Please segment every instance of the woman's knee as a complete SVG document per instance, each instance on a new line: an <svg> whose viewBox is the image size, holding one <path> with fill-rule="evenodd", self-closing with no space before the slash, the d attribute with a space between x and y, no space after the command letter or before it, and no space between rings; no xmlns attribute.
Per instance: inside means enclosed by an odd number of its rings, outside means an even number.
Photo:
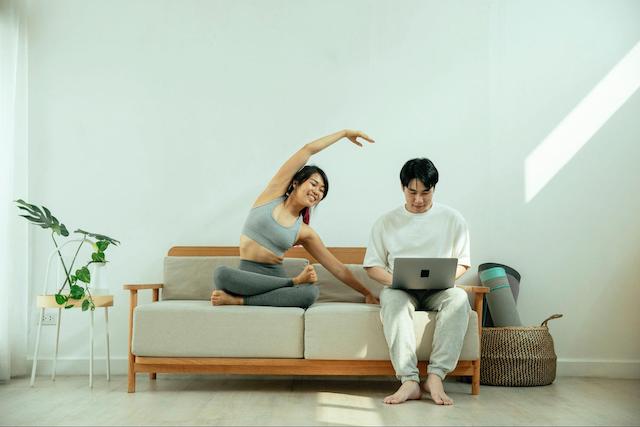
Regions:
<svg viewBox="0 0 640 427"><path fill-rule="evenodd" d="M224 283L228 283L230 276L231 268L227 266L218 266L214 271L214 285L216 289L225 289Z"/></svg>
<svg viewBox="0 0 640 427"><path fill-rule="evenodd" d="M303 308L307 308L315 303L319 295L319 288L314 285L306 285L303 292L301 299L301 305Z"/></svg>

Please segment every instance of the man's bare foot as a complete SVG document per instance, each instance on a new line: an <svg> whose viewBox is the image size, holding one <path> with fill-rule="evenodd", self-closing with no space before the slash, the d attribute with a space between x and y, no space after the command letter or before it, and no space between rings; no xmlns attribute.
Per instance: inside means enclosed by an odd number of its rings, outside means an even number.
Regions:
<svg viewBox="0 0 640 427"><path fill-rule="evenodd" d="M244 301L242 297L238 297L232 296L221 290L216 290L212 292L211 301L212 305L243 305Z"/></svg>
<svg viewBox="0 0 640 427"><path fill-rule="evenodd" d="M317 275L315 270L312 265L307 265L300 274L292 279L294 285L305 284L309 284L313 283L317 281Z"/></svg>
<svg viewBox="0 0 640 427"><path fill-rule="evenodd" d="M424 390L429 393L430 397L436 404L441 405L453 405L454 401L445 394L444 389L443 382L439 376L435 374L428 374L427 379L424 384Z"/></svg>
<svg viewBox="0 0 640 427"><path fill-rule="evenodd" d="M404 402L408 400L419 400L421 397L421 391L419 383L415 381L410 380L404 382L397 391L393 394L388 396L384 399L384 403L389 404L399 404Z"/></svg>

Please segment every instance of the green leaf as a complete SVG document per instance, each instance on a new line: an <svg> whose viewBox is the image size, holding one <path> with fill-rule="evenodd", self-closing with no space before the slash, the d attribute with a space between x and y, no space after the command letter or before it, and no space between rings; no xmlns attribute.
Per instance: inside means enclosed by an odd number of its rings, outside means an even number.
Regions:
<svg viewBox="0 0 640 427"><path fill-rule="evenodd" d="M76 275L77 279L85 283L89 283L90 281L90 274L89 270L86 266L81 268L76 271Z"/></svg>
<svg viewBox="0 0 640 427"><path fill-rule="evenodd" d="M18 200L15 202L19 204L18 208L28 212L31 216L35 217L39 220L38 221L42 220L45 216L45 215L40 208L34 205L29 204L21 200Z"/></svg>
<svg viewBox="0 0 640 427"><path fill-rule="evenodd" d="M91 303L90 302L88 299L85 299L82 304L82 311L87 311L89 308Z"/></svg>
<svg viewBox="0 0 640 427"><path fill-rule="evenodd" d="M96 244L100 252L104 252L107 248L109 244L109 242L108 241L100 240L101 241L97 241Z"/></svg>
<svg viewBox="0 0 640 427"><path fill-rule="evenodd" d="M22 209L27 210L31 212L40 212L40 209L36 206L25 202L21 199L17 200L15 202L23 206L18 206Z"/></svg>
<svg viewBox="0 0 640 427"><path fill-rule="evenodd" d="M77 281L77 277L74 275L70 275L70 282L71 284L75 284Z"/></svg>
<svg viewBox="0 0 640 427"><path fill-rule="evenodd" d="M56 233L65 237L69 235L67 228L57 220L59 219L52 215L48 208L42 205L42 209L37 206L25 202L21 199L15 201L18 205L19 209L26 211L30 215L20 215L34 224L39 226L45 229L50 228Z"/></svg>
<svg viewBox="0 0 640 427"><path fill-rule="evenodd" d="M51 213L49 209L44 206L42 206L42 209L47 217L50 218L51 218L57 222L57 220Z"/></svg>
<svg viewBox="0 0 640 427"><path fill-rule="evenodd" d="M105 254L102 252L95 252L97 253L92 253L92 260L95 262L105 262Z"/></svg>
<svg viewBox="0 0 640 427"><path fill-rule="evenodd" d="M63 308L68 309L72 308L75 306L72 304L68 305L67 305Z"/></svg>
<svg viewBox="0 0 640 427"><path fill-rule="evenodd" d="M68 298L67 296L59 294L55 294L55 299L57 304L60 305L64 304L67 302Z"/></svg>
<svg viewBox="0 0 640 427"><path fill-rule="evenodd" d="M70 290L70 297L74 299L81 299L83 298L85 294L85 290L83 287L76 285L71 285Z"/></svg>
<svg viewBox="0 0 640 427"><path fill-rule="evenodd" d="M74 232L76 233L80 233L85 235L86 236L93 237L100 241L106 241L109 243L117 246L120 242L119 241L104 235L92 233L85 231L81 229L79 229Z"/></svg>

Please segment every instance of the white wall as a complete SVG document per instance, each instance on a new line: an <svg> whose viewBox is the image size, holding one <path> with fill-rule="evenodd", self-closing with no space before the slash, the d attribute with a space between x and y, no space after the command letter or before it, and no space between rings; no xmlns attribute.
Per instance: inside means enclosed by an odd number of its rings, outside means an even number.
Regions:
<svg viewBox="0 0 640 427"><path fill-rule="evenodd" d="M566 317L551 324L562 373L640 377L639 309L640 289L633 263L640 259L640 226L635 216L639 211L640 95L634 94L530 203L524 197L524 160L640 39L640 3L633 1L400 1L303 1L55 1L33 0L29 17L29 201L46 205L69 226L109 234L123 242L107 252L116 304L112 316L112 355L123 373L127 348L127 297L120 284L161 282L163 257L172 245L236 245L244 217L255 196L282 161L307 141L346 127L365 129L378 143L360 150L343 141L313 158L330 176L331 191L313 224L328 246L364 246L374 219L402 202L397 173L405 160L419 156L431 157L441 171L436 200L460 209L471 227L473 266L489 261L505 262L523 273L519 309L525 324L537 324L551 313L564 313ZM87 359L86 315L66 312L61 356L70 360ZM33 230L31 294L39 293L50 241L46 233ZM54 328L45 329L44 354L50 350ZM37 316L31 315L31 344ZM96 354L103 354L102 340L97 339ZM475 273L468 273L465 282L476 281Z"/></svg>

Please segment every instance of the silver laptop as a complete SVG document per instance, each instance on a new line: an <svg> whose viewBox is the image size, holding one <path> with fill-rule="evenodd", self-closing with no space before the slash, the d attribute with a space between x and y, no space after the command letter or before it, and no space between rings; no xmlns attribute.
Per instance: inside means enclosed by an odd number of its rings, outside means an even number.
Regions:
<svg viewBox="0 0 640 427"><path fill-rule="evenodd" d="M392 288L411 290L432 290L445 289L454 287L455 281L455 276L458 260L457 258L396 258L394 261Z"/></svg>

